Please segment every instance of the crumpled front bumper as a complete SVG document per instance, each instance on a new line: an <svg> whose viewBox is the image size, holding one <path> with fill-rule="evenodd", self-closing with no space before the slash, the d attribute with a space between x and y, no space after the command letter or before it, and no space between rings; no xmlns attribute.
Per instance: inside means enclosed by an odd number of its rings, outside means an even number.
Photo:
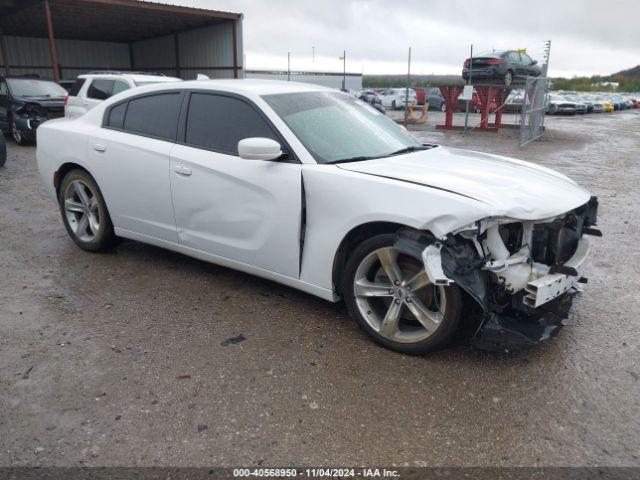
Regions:
<svg viewBox="0 0 640 480"><path fill-rule="evenodd" d="M501 313L485 313L480 327L470 341L471 345L481 350L494 351L513 351L536 345L556 335L568 322L569 313L574 297L578 293L577 289L573 288L552 301L538 308L530 315L515 310Z"/></svg>

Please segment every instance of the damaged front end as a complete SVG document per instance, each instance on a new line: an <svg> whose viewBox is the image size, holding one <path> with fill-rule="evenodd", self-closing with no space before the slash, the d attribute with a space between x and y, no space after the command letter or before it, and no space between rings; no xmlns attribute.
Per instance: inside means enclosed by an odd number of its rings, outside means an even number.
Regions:
<svg viewBox="0 0 640 480"><path fill-rule="evenodd" d="M596 224L598 203L596 197L592 197L587 203L562 215L543 220L525 221L507 218L488 218L459 229L440 239L427 234L405 231L399 233L395 248L421 257L428 277L433 284L446 286L454 282L471 297L482 311L480 322L471 339L472 345L485 350L512 350L536 344L555 335L566 323L573 298L587 280L580 275L590 249L587 235L601 236L601 231L591 228Z"/></svg>

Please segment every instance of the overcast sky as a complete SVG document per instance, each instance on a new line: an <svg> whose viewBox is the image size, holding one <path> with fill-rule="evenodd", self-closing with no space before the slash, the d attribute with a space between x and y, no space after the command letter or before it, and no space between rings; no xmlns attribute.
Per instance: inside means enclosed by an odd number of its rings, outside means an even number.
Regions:
<svg viewBox="0 0 640 480"><path fill-rule="evenodd" d="M291 70L315 70L342 71L340 57L343 50L347 50L347 71L367 73L406 73L407 50L412 46L412 72L416 74L458 74L472 44L474 51L525 48L535 59L542 60L545 40L552 40L550 76L608 74L640 64L640 0L396 0L167 0L162 3L168 3L244 13L244 46L247 69L287 69L287 52L291 52ZM315 62L311 59L315 46Z"/></svg>

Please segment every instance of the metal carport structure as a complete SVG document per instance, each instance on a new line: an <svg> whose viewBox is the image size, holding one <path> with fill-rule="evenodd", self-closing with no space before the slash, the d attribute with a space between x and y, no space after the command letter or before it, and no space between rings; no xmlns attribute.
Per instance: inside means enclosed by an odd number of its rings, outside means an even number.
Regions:
<svg viewBox="0 0 640 480"><path fill-rule="evenodd" d="M243 67L238 60L243 58L242 35L242 14L132 0L0 0L0 47L1 67L6 74L35 74L58 81L65 78L73 78L79 74L94 70L130 70L159 72L184 78L193 78L199 73L220 78L242 77Z"/></svg>

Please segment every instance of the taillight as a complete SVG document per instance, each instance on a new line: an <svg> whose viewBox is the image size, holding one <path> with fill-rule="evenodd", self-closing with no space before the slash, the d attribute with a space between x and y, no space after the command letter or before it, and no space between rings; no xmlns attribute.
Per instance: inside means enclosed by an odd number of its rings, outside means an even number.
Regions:
<svg viewBox="0 0 640 480"><path fill-rule="evenodd" d="M69 98L69 94L67 92L64 96L64 104L66 107Z"/></svg>
<svg viewBox="0 0 640 480"><path fill-rule="evenodd" d="M502 63L502 59L497 58L494 58L486 60L486 63L493 65L501 64Z"/></svg>
<svg viewBox="0 0 640 480"><path fill-rule="evenodd" d="M465 60L464 65L465 68L469 68L470 66L470 60Z"/></svg>

